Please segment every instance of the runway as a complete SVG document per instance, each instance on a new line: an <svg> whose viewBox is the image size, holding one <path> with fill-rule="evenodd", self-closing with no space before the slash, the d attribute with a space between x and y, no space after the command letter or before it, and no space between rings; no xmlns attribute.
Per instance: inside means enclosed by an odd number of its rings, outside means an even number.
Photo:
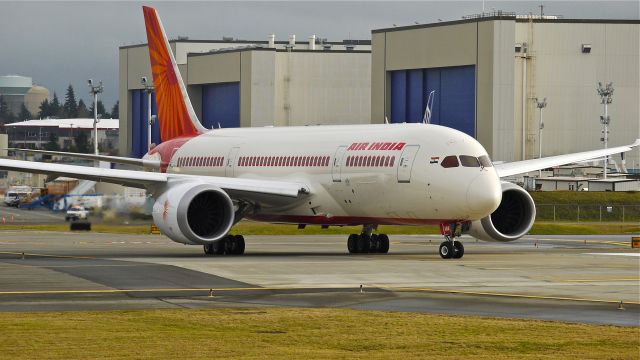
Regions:
<svg viewBox="0 0 640 360"><path fill-rule="evenodd" d="M207 257L200 247L179 245L160 235L123 235L84 233L68 233L8 230L0 232L0 311L52 311L163 308L197 308L275 306L329 307L525 318L633 326L640 326L640 251L630 248L630 236L530 236L509 244L478 242L471 238L464 238L465 256L460 260L443 260L437 255L440 236L391 236L391 253L348 255L346 249L346 235L246 236L247 252L244 256Z"/></svg>

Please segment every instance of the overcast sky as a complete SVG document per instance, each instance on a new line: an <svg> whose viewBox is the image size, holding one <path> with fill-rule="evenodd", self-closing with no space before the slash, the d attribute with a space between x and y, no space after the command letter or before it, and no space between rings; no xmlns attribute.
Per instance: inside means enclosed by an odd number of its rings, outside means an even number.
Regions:
<svg viewBox="0 0 640 360"><path fill-rule="evenodd" d="M289 34L296 34L299 39L306 39L311 33L335 41L346 39L370 39L371 29L403 25L460 19L464 15L481 13L483 1L383 1L367 2L363 1L283 2L260 1L208 2L169 1L157 2L34 2L22 1L8 2L0 0L0 75L17 74L32 77L35 82L57 92L61 99L70 82L76 90L76 94L87 102L89 98L86 82L88 78L103 80L105 91L101 98L109 110L118 97L118 46L146 42L141 5L150 5L157 8L169 37L187 36L191 39L220 39L224 36L254 40L266 40L268 34L274 33L277 40L286 40ZM539 13L538 5L543 4L546 15L561 15L570 18L640 19L640 1L484 1L485 11L497 10L512 11L520 14Z"/></svg>

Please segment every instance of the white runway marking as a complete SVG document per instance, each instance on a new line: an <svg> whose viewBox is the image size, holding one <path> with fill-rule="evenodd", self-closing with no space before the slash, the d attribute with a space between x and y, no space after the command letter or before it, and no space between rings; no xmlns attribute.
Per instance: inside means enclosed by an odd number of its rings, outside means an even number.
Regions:
<svg viewBox="0 0 640 360"><path fill-rule="evenodd" d="M586 253L584 254L591 255L602 255L619 256L625 256L640 257L640 253Z"/></svg>

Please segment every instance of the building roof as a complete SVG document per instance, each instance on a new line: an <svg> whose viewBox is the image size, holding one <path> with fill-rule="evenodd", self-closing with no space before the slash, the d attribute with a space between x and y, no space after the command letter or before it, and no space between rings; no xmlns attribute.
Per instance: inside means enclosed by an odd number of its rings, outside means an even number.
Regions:
<svg viewBox="0 0 640 360"><path fill-rule="evenodd" d="M235 45L268 44L268 40L243 40L239 39L227 40L217 40L213 39L209 40L172 39L168 43L209 43L222 44L227 43L233 46ZM339 45L349 44L358 45L371 45L371 40L365 39L346 39L341 41L325 41L324 44ZM141 47L146 47L148 43L139 43L141 44L124 45L119 47L119 49L123 49ZM284 45L290 43L286 40L277 40L273 43L277 45ZM308 44L308 41L296 41L296 43L301 45ZM320 42L316 42L316 46L322 46Z"/></svg>
<svg viewBox="0 0 640 360"><path fill-rule="evenodd" d="M538 16L518 16L513 13L501 12L480 14L484 16L469 16L459 20L443 21L439 22L413 25L400 26L396 26L389 28L374 29L371 33L380 33L411 30L434 27L489 21L504 20L512 20L516 22L551 23L569 23L622 24L640 24L640 20L636 19L569 19L556 16L545 16L541 18Z"/></svg>
<svg viewBox="0 0 640 360"><path fill-rule="evenodd" d="M48 119L30 120L6 124L5 127L47 127L72 128L93 129L93 118L60 119ZM119 119L101 119L97 125L98 129L119 129Z"/></svg>
<svg viewBox="0 0 640 360"><path fill-rule="evenodd" d="M582 177L561 177L557 176L559 177L548 177L536 178L536 181L551 181L570 182L576 182L589 181L594 180L594 178Z"/></svg>

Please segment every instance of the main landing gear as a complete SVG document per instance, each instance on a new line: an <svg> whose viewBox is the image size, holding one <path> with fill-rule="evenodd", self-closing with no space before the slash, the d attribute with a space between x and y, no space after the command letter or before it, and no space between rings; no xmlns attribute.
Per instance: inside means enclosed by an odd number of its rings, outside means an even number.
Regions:
<svg viewBox="0 0 640 360"><path fill-rule="evenodd" d="M453 223L455 224L441 224L441 232L445 237L445 241L440 244L439 248L439 252L440 256L444 259L458 259L463 257L464 253L464 247L460 240L456 241L455 238L461 236L463 228L463 226L468 226L468 224Z"/></svg>
<svg viewBox="0 0 640 360"><path fill-rule="evenodd" d="M351 234L348 238L347 245L349 253L388 253L389 247L389 237L385 234L373 234L373 232L377 227L377 225L365 225L361 234Z"/></svg>
<svg viewBox="0 0 640 360"><path fill-rule="evenodd" d="M242 255L245 250L245 243L243 235L228 235L221 239L215 242L204 244L204 250L205 254L210 255Z"/></svg>

